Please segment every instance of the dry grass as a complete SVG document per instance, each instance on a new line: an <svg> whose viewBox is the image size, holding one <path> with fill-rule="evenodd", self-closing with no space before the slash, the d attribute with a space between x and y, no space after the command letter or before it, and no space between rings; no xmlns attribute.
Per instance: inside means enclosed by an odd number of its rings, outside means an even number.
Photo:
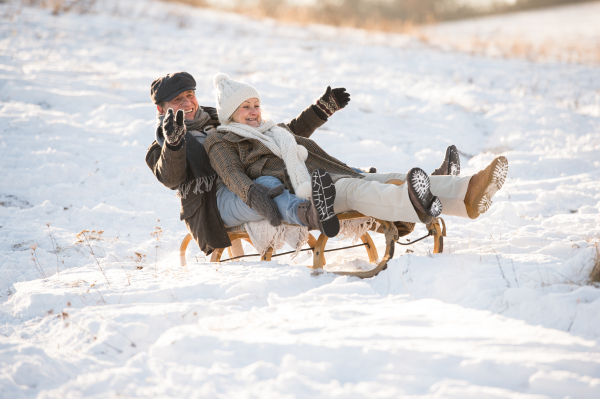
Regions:
<svg viewBox="0 0 600 399"><path fill-rule="evenodd" d="M590 282L593 284L600 284L600 244L596 242L595 246L596 252L593 260L594 264L590 273Z"/></svg>
<svg viewBox="0 0 600 399"><path fill-rule="evenodd" d="M483 55L501 58L513 58L526 59L533 62L542 62L553 61L594 65L600 64L600 41L593 43L583 43L572 41L558 42L549 40L539 43L533 43L521 38L504 36L500 34L496 37L483 39L479 36L461 37L443 36L427 32L420 32L419 37L423 42L433 45L469 53L475 55Z"/></svg>
<svg viewBox="0 0 600 399"><path fill-rule="evenodd" d="M90 245L90 240L94 240L98 241L102 240L103 231L92 230L92 231L87 230L83 230L76 235L76 244L82 247L86 246L88 251L94 258L99 269L106 280L108 285L111 286L111 285L105 273L91 244Z"/></svg>
<svg viewBox="0 0 600 399"><path fill-rule="evenodd" d="M154 231L151 235L151 236L155 237L156 243L155 247L156 251L155 258L155 273L157 272L158 254L160 242L161 237L163 232L161 227L159 226L160 220L161 219L157 219L157 225L155 226Z"/></svg>
<svg viewBox="0 0 600 399"><path fill-rule="evenodd" d="M49 8L52 10L53 15L57 15L61 13L68 12L74 12L85 13L91 11L97 0L20 0L23 5L33 6L37 6Z"/></svg>
<svg viewBox="0 0 600 399"><path fill-rule="evenodd" d="M177 2L194 6L219 9L242 14L248 17L258 19L270 18L302 26L315 23L341 27L355 28L373 31L408 34L428 45L479 55L503 58L516 58L539 62L553 61L600 65L600 41L594 44L574 42L559 43L551 41L540 43L533 43L519 37L509 37L502 35L485 39L475 35L468 37L455 37L436 34L424 27L435 22L520 10L539 8L543 6L577 2L577 0L521 0L510 8L478 10L458 6L454 0L426 0L418 1L396 0L320 0L313 6L292 5L282 0L237 0L227 7L205 0L162 0L168 2ZM180 27L187 27L189 20L184 23L178 23Z"/></svg>
<svg viewBox="0 0 600 399"><path fill-rule="evenodd" d="M212 8L242 14L248 17L257 19L272 18L280 21L302 25L317 23L340 27L347 27L378 31L404 33L412 29L416 24L429 23L443 18L436 9L436 5L441 4L453 3L453 0L423 0L415 1L393 0L320 0L314 5L301 5L291 4L282 0L237 0L224 5L204 0L162 0L166 2L175 2L200 7Z"/></svg>

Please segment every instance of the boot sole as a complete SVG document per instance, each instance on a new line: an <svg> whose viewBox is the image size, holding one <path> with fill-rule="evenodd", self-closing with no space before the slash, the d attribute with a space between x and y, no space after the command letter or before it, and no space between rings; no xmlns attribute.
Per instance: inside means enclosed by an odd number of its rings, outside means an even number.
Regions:
<svg viewBox="0 0 600 399"><path fill-rule="evenodd" d="M333 207L336 195L335 187L331 177L325 170L319 168L314 170L311 176L312 198L321 226L320 231L328 237L334 237L339 233L340 227L339 221L337 216L334 212Z"/></svg>
<svg viewBox="0 0 600 399"><path fill-rule="evenodd" d="M508 170L508 162L506 157L502 156L495 159L495 163L493 166L493 170L491 178L486 188L480 198L475 201L477 205L477 211L481 214L485 213L490 208L492 204L491 198L495 195L495 193L501 189L505 181Z"/></svg>
<svg viewBox="0 0 600 399"><path fill-rule="evenodd" d="M427 174L421 168L412 168L407 175L409 196L411 198L413 205L420 212L433 217L436 217L440 215L442 210L442 204L438 197L434 196L431 192L430 180Z"/></svg>

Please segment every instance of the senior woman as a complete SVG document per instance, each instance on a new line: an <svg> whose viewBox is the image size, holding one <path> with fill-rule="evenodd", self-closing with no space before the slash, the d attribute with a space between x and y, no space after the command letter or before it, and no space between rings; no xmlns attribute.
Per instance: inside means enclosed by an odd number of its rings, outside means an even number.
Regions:
<svg viewBox="0 0 600 399"><path fill-rule="evenodd" d="M320 179L333 183L328 198L333 203L326 214L319 213L320 218L327 219L338 213L351 210L356 210L368 216L390 221L425 222L441 213L475 219L490 208L492 196L503 186L508 168L506 157L497 157L487 168L472 176L429 176L419 168L413 168L407 174L397 173L380 173L360 174L324 151L308 136L295 135L287 126L262 118L259 93L255 88L245 83L233 80L224 74L218 74L213 81L217 90L217 110L221 126L206 139L205 146L212 166L230 190L247 203L252 192L253 180L261 176L272 176L278 178L290 192L294 192L298 197L313 200L311 204L319 209L320 204L316 203L314 181ZM327 113L333 112L335 103L321 103L320 108ZM398 179L408 183L398 186L384 183L391 179ZM313 186L311 192L311 175Z"/></svg>

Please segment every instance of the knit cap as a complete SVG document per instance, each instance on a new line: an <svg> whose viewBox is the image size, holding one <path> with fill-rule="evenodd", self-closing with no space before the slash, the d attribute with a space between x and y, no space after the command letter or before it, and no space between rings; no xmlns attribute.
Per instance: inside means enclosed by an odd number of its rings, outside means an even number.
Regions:
<svg viewBox="0 0 600 399"><path fill-rule="evenodd" d="M216 100L218 113L220 123L227 124L232 115L243 102L251 98L256 98L260 100L260 96L257 90L253 87L243 82L233 80L229 78L229 76L223 73L218 73L214 79L214 85L217 90Z"/></svg>

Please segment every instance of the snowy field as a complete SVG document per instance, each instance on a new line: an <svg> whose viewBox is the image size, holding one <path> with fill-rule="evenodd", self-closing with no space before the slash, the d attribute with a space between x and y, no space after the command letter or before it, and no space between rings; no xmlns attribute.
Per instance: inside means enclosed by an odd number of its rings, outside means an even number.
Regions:
<svg viewBox="0 0 600 399"><path fill-rule="evenodd" d="M506 15L484 17L473 20L456 21L432 25L421 29L421 34L427 42L442 49L458 50L479 54L485 54L495 57L518 57L535 60L572 61L596 65L600 63L600 2L596 1L538 10L517 12Z"/></svg>
<svg viewBox="0 0 600 399"><path fill-rule="evenodd" d="M20 7L14 2L0 4L0 362L0 398L398 398L600 398L600 288L586 284L600 237L600 67L480 57L435 49L409 37L321 27L295 27L233 15L142 0L101 4L98 13L52 15L48 9ZM509 178L490 211L476 221L447 217L448 233L444 254L432 255L432 240L398 248L387 270L369 280L310 273L308 255L264 263L249 261L211 265L194 246L186 269L179 266L178 247L187 230L178 217L179 199L157 182L143 160L153 137L155 110L149 99L149 85L157 76L184 69L196 76L200 104L213 105L212 76L221 71L257 86L268 112L278 121L288 121L320 95L328 85L347 87L353 102L312 136L331 154L354 166L376 166L381 171L406 171L416 165L432 172L442 159L446 145L455 144L462 153L462 175L473 174L501 153L509 159ZM369 267L361 249L328 254L328 266L338 268ZM411 237L423 236L425 228L419 227Z"/></svg>

